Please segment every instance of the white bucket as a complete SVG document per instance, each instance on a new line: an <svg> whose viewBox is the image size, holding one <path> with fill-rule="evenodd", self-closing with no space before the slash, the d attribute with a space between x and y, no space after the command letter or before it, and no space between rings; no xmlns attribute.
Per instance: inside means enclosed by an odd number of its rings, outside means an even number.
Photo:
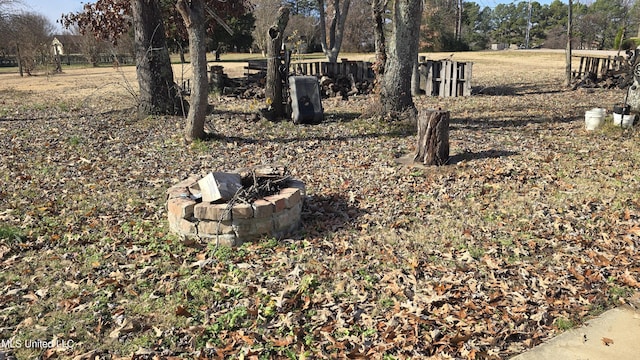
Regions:
<svg viewBox="0 0 640 360"><path fill-rule="evenodd" d="M628 115L624 115L622 116L621 127L623 128L627 128L632 127L635 119L635 115L630 114Z"/></svg>
<svg viewBox="0 0 640 360"><path fill-rule="evenodd" d="M614 111L613 116L613 125L616 126L621 126L623 117L623 114L615 113Z"/></svg>
<svg viewBox="0 0 640 360"><path fill-rule="evenodd" d="M585 126L586 130L590 130L591 131L596 129L602 125L606 112L606 110L602 108L595 108L585 112Z"/></svg>
<svg viewBox="0 0 640 360"><path fill-rule="evenodd" d="M618 126L622 126L620 127L627 128L632 127L635 119L635 115L631 114L623 115L624 114L613 113L613 125Z"/></svg>

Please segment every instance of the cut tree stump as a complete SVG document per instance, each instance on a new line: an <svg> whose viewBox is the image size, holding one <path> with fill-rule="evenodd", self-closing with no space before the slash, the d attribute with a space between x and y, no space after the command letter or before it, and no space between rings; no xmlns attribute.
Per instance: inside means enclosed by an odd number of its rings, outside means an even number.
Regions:
<svg viewBox="0 0 640 360"><path fill-rule="evenodd" d="M270 111L266 112L265 114L269 120L279 120L285 118L285 107L283 104L283 89L281 68L282 62L282 58L281 53L285 30L289 20L290 11L288 7L281 7L278 11L277 21L268 29L267 40L267 69L265 89L265 97L267 102L270 102Z"/></svg>
<svg viewBox="0 0 640 360"><path fill-rule="evenodd" d="M448 162L449 156L449 112L440 110L423 110L419 112L417 120L418 133L418 137L416 153L414 161L423 163L425 165L444 165Z"/></svg>

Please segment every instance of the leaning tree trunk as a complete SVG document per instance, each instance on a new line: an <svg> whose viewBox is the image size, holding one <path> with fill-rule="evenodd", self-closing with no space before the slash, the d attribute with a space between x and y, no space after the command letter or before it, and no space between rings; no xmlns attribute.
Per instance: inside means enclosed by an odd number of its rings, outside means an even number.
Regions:
<svg viewBox="0 0 640 360"><path fill-rule="evenodd" d="M132 12L135 42L136 70L140 91L138 109L139 116L156 115L173 115L184 114L183 101L175 84L168 50L166 43L165 34L158 0L132 0Z"/></svg>
<svg viewBox="0 0 640 360"><path fill-rule="evenodd" d="M381 100L384 108L388 113L396 114L410 109L415 110L411 94L411 82L414 66L417 61L420 22L423 8L422 0L396 0L393 5L392 16L392 30L387 43L387 60L385 65L381 93Z"/></svg>
<svg viewBox="0 0 640 360"><path fill-rule="evenodd" d="M418 132L418 137L416 153L414 161L420 162L426 165L442 165L446 164L449 158L449 112L438 110L426 110L419 113L417 122Z"/></svg>
<svg viewBox="0 0 640 360"><path fill-rule="evenodd" d="M281 59L280 53L282 45L282 41L286 27L288 23L290 11L288 7L281 7L278 12L278 16L276 22L268 29L267 48L267 71L265 91L265 96L271 109L268 113L271 118L275 120L285 118L285 109L283 105L282 86L282 75L280 71Z"/></svg>
<svg viewBox="0 0 640 360"><path fill-rule="evenodd" d="M202 0L191 0L188 4L187 0L179 0L176 6L184 21L189 37L189 48L191 56L192 75L192 88L189 111L187 118L187 123L185 137L186 141L192 141L196 139L204 139L205 135L204 129L204 125L208 109L208 90L207 71L206 48L206 17L204 4Z"/></svg>

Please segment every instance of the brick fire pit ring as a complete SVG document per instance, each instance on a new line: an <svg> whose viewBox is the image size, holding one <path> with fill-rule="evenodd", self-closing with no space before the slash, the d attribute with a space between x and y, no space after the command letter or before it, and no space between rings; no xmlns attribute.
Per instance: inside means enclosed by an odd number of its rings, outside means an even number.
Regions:
<svg viewBox="0 0 640 360"><path fill-rule="evenodd" d="M286 181L286 186L277 193L248 203L239 202L231 204L227 203L211 203L203 202L192 194L190 190L196 185L200 177L195 174L167 189L167 201L168 219L171 230L181 236L190 239L206 239L221 245L235 247L264 236L271 236L282 239L300 226L303 201L306 194L304 182L292 179Z"/></svg>

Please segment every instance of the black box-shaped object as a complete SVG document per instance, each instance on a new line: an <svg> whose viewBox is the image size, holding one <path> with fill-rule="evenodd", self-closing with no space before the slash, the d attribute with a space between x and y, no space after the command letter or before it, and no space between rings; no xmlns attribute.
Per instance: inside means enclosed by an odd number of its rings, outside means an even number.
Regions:
<svg viewBox="0 0 640 360"><path fill-rule="evenodd" d="M318 79L314 76L289 76L289 91L291 99L291 108L292 112L291 117L295 124L302 123L320 123L323 119L323 110L320 95L319 84Z"/></svg>

